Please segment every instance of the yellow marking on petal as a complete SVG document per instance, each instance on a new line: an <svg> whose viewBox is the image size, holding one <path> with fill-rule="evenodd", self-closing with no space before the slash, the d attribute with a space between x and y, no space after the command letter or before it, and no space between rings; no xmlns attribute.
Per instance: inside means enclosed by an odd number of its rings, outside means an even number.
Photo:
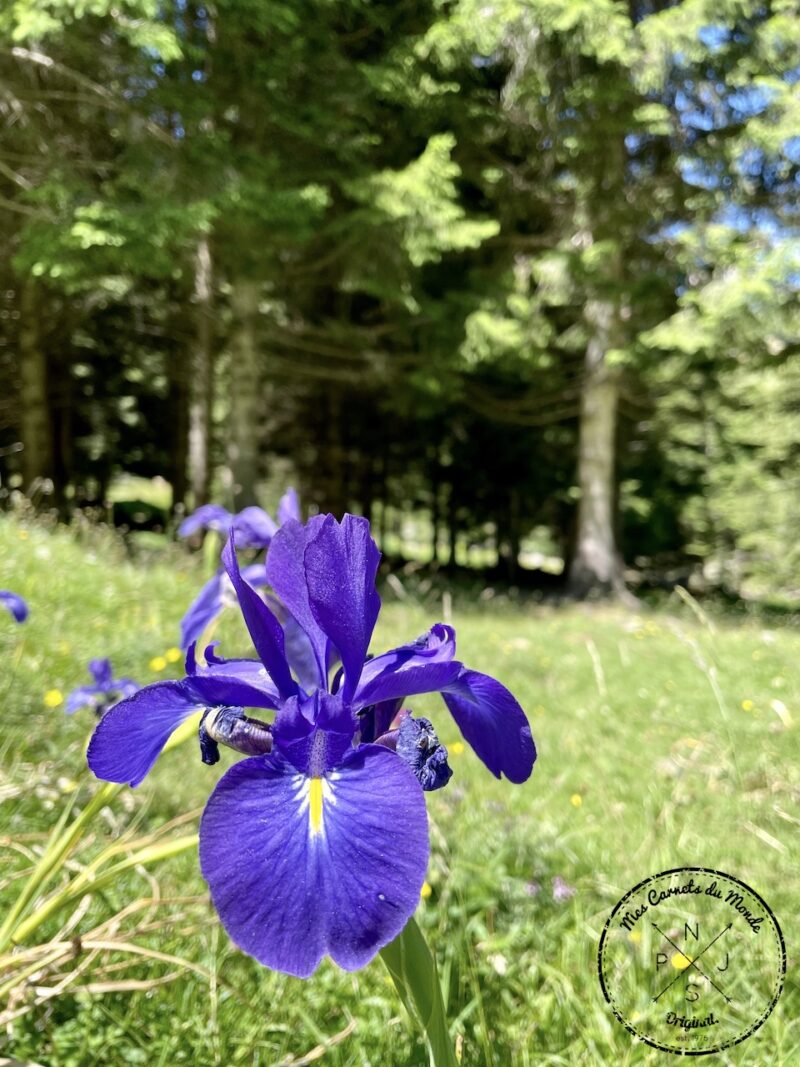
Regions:
<svg viewBox="0 0 800 1067"><path fill-rule="evenodd" d="M681 952L675 952L671 958L671 966L677 970L684 970L690 966L693 961Z"/></svg>
<svg viewBox="0 0 800 1067"><path fill-rule="evenodd" d="M320 833L322 829L323 795L323 781L321 777L311 777L309 785L309 814L311 831L312 835L316 835Z"/></svg>

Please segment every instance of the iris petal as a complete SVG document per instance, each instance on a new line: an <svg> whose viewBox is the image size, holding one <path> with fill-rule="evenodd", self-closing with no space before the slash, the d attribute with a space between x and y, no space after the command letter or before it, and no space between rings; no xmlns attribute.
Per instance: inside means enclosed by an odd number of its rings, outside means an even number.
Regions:
<svg viewBox="0 0 800 1067"><path fill-rule="evenodd" d="M205 653L207 661L205 665L192 661L189 680L200 695L209 697L208 703L230 704L248 707L263 707L276 708L281 700L277 689L261 661L249 659L223 659L215 656L212 650L214 646L209 646Z"/></svg>
<svg viewBox="0 0 800 1067"><path fill-rule="evenodd" d="M297 692L297 685L291 676L285 653L283 631L278 621L266 605L241 576L231 535L222 553L223 563L234 586L245 621L257 652L282 697L289 697Z"/></svg>
<svg viewBox="0 0 800 1067"><path fill-rule="evenodd" d="M218 505L208 504L201 506L183 520L178 529L178 535L182 537L188 537L201 529L210 528L227 536L233 516L227 509Z"/></svg>
<svg viewBox="0 0 800 1067"><path fill-rule="evenodd" d="M489 676L464 668L455 682L450 684L443 692L444 699L464 737L491 772L498 778L504 773L511 782L523 783L531 774L536 757L536 749L525 714L513 695L500 683Z"/></svg>
<svg viewBox="0 0 800 1067"><path fill-rule="evenodd" d="M282 526L291 520L301 521L301 515L298 495L295 489L291 487L286 490L281 498L277 511L278 526Z"/></svg>
<svg viewBox="0 0 800 1067"><path fill-rule="evenodd" d="M9 591L0 591L0 604L6 607L17 623L22 623L27 619L29 612L28 606L24 599L19 595Z"/></svg>
<svg viewBox="0 0 800 1067"><path fill-rule="evenodd" d="M307 581L304 565L304 554L309 541L320 529L324 521L322 516L313 517L305 526L292 519L281 527L271 543L266 564L268 580L277 595L307 636L316 665L316 684L323 688L327 688L328 637L320 628L311 611Z"/></svg>
<svg viewBox="0 0 800 1067"><path fill-rule="evenodd" d="M264 510L256 506L248 506L232 518L231 526L235 534L236 546L241 549L250 548L260 549L269 544L277 529L276 523Z"/></svg>
<svg viewBox="0 0 800 1067"><path fill-rule="evenodd" d="M148 686L111 708L97 725L87 750L87 761L92 771L99 779L136 786L146 777L173 731L183 722L203 707L187 682L165 681Z"/></svg>
<svg viewBox="0 0 800 1067"><path fill-rule="evenodd" d="M437 623L429 632L411 644L397 648L364 663L358 687L353 698L353 707L360 708L380 702L428 692L438 692L456 680L463 666L452 659L455 653L455 634L451 627Z"/></svg>
<svg viewBox="0 0 800 1067"><path fill-rule="evenodd" d="M263 965L300 977L309 977L326 954L346 970L358 970L401 931L417 905L428 861L427 819L423 794L409 768L392 753L375 746L365 746L348 754L332 774L314 779L301 774L278 754L243 760L230 769L218 784L206 807L200 830L200 865L221 921L234 941Z"/></svg>
<svg viewBox="0 0 800 1067"><path fill-rule="evenodd" d="M199 639L207 627L221 612L223 605L224 572L219 572L206 582L189 608L181 621L181 649L186 650L191 644Z"/></svg>
<svg viewBox="0 0 800 1067"><path fill-rule="evenodd" d="M381 604L375 585L380 553L370 534L369 522L364 518L347 514L339 524L332 515L325 516L313 537L309 539L304 556L304 561L310 609L318 625L339 651L344 669L343 698L350 702L357 687Z"/></svg>

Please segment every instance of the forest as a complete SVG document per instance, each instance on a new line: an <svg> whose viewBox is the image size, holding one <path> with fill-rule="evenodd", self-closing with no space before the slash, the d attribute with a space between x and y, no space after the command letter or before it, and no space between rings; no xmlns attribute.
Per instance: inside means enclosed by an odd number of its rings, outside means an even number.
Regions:
<svg viewBox="0 0 800 1067"><path fill-rule="evenodd" d="M170 529L186 510L211 501L236 509L277 499L277 485L295 484L307 508L368 516L382 545L436 564L483 566L512 582L564 584L577 594L624 593L626 584L682 582L739 596L797 598L800 507L800 246L797 241L800 162L800 23L792 0L411 0L365 3L360 0L8 0L0 18L0 506L105 516L120 477L161 478L170 488L155 519Z"/></svg>

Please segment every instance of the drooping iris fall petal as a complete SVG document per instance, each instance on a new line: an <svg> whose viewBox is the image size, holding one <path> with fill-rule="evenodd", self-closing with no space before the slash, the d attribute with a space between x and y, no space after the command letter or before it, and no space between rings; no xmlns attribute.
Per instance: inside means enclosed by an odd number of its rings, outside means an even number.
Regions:
<svg viewBox="0 0 800 1067"><path fill-rule="evenodd" d="M99 779L136 786L146 777L173 731L191 715L203 709L204 705L186 682L166 681L148 686L110 709L97 725L87 751L87 761L92 771Z"/></svg>
<svg viewBox="0 0 800 1067"><path fill-rule="evenodd" d="M523 783L531 774L536 757L536 750L525 714L513 695L500 683L489 676L462 667L459 677L443 691L443 697L465 739L492 773L499 778L503 773L511 782Z"/></svg>
<svg viewBox="0 0 800 1067"><path fill-rule="evenodd" d="M366 746L348 753L334 769L316 778L302 773L278 753L239 762L220 780L203 814L200 833L200 863L219 917L235 943L265 965L303 978L311 975L326 954L347 971L361 968L401 931L417 905L428 862L427 818L423 793L409 768L394 754L377 746Z"/></svg>
<svg viewBox="0 0 800 1067"><path fill-rule="evenodd" d="M25 600L20 596L10 591L0 591L0 602L11 614L17 623L21 623L25 621L29 614L29 609Z"/></svg>

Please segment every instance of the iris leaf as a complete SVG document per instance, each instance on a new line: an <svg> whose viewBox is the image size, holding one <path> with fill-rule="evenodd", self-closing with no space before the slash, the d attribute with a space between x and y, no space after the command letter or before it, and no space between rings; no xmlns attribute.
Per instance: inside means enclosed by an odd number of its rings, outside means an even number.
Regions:
<svg viewBox="0 0 800 1067"><path fill-rule="evenodd" d="M418 925L412 916L399 936L381 950L380 954L392 978L399 995L410 1016L421 1024L429 1046L431 1067L457 1067L457 1062L450 1037L436 964L429 947Z"/></svg>

